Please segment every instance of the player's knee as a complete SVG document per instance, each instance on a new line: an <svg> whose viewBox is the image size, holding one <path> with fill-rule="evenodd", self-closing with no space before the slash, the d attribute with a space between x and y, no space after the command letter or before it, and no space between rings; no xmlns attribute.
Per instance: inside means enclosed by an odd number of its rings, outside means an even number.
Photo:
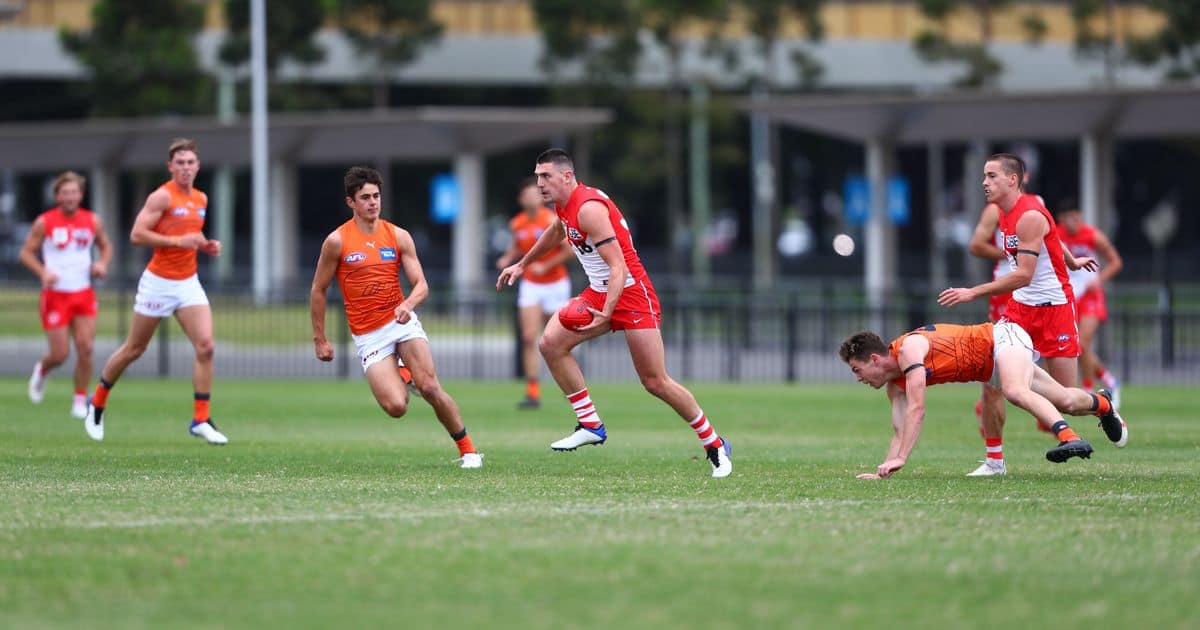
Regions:
<svg viewBox="0 0 1200 630"><path fill-rule="evenodd" d="M556 356L559 352L558 346L553 341L549 335L543 335L538 341L537 346L540 353L545 357L549 357Z"/></svg>
<svg viewBox="0 0 1200 630"><path fill-rule="evenodd" d="M401 418L407 411L407 401L399 398L393 398L381 402L382 409L392 418Z"/></svg>
<svg viewBox="0 0 1200 630"><path fill-rule="evenodd" d="M1004 384L1001 389L1004 398L1015 405L1022 406L1030 392L1029 388L1020 384L1015 385L1009 384Z"/></svg>
<svg viewBox="0 0 1200 630"><path fill-rule="evenodd" d="M90 339L77 341L75 347L76 347L77 357L79 361L89 361L92 359L94 351L94 344Z"/></svg>
<svg viewBox="0 0 1200 630"><path fill-rule="evenodd" d="M435 377L424 381L416 385L417 390L425 400L430 400L437 399L443 393L439 382Z"/></svg>
<svg viewBox="0 0 1200 630"><path fill-rule="evenodd" d="M148 344L142 343L127 343L124 346L123 351L130 361L140 358L146 351L148 347Z"/></svg>
<svg viewBox="0 0 1200 630"><path fill-rule="evenodd" d="M212 338L199 339L195 344L196 359L203 362L212 361L215 351L215 343Z"/></svg>
<svg viewBox="0 0 1200 630"><path fill-rule="evenodd" d="M46 369L59 366L66 361L69 352L65 349L51 349L48 355L48 360L42 365Z"/></svg>
<svg viewBox="0 0 1200 630"><path fill-rule="evenodd" d="M521 335L521 341L524 346L528 347L539 343L540 340L539 335L539 331L533 331L525 332L523 331Z"/></svg>
<svg viewBox="0 0 1200 630"><path fill-rule="evenodd" d="M664 375L651 375L641 377L641 383L648 393L657 397L661 398L666 395L669 390L671 383L670 379Z"/></svg>

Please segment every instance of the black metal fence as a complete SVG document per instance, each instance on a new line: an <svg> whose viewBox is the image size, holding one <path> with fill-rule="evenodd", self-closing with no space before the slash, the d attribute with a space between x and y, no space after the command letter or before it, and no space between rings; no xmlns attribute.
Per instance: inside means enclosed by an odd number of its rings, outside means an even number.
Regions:
<svg viewBox="0 0 1200 630"><path fill-rule="evenodd" d="M897 295L892 306L872 310L824 285L811 290L791 290L774 293L662 291L664 314L663 329L669 371L677 378L688 381L766 382L840 382L851 377L835 353L843 338L859 330L874 329L885 338L930 322L973 323L986 320L985 304L974 304L947 311L922 295ZM261 305L245 294L210 294L217 342L217 371L219 376L257 378L351 377L361 373L338 301L328 303L326 328L336 350L333 363L318 362L313 354L307 291L279 292ZM1110 318L1097 337L1100 356L1126 383L1193 384L1200 381L1200 309L1149 294L1147 298L1110 306ZM518 356L513 294L483 294L461 298L437 292L419 310L441 376L452 379L502 379L516 377ZM38 292L33 286L0 289L0 374L26 374L46 346L37 320ZM129 369L132 375L185 377L190 374L192 354L189 342L174 321L166 320L147 353ZM623 335L608 335L581 346L576 353L589 379L634 380ZM126 335L133 294L128 288L102 292L96 348L98 366Z"/></svg>

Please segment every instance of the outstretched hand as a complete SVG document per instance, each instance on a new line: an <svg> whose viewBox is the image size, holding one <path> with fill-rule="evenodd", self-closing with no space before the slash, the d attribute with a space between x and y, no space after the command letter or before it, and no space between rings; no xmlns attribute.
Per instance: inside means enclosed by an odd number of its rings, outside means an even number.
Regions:
<svg viewBox="0 0 1200 630"><path fill-rule="evenodd" d="M524 270L523 266L518 263L514 263L501 271L498 277L495 290L500 291L505 286L512 286L519 277L523 274Z"/></svg>
<svg viewBox="0 0 1200 630"><path fill-rule="evenodd" d="M1077 271L1082 269L1091 272L1095 272L1099 270L1100 266L1097 260L1093 257L1081 256L1073 259L1074 265L1069 263L1073 261L1068 261L1068 267L1073 271Z"/></svg>
<svg viewBox="0 0 1200 630"><path fill-rule="evenodd" d="M956 305L966 303L974 300L978 297L972 288L949 288L939 294L938 301L939 305L946 307L952 307Z"/></svg>

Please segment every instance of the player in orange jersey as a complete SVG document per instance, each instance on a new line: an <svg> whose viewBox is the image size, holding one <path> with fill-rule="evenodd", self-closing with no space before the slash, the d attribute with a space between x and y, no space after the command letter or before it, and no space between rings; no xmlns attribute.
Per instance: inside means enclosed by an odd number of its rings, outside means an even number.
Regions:
<svg viewBox="0 0 1200 630"><path fill-rule="evenodd" d="M1080 389L1064 387L1036 364L1037 353L1029 335L1014 322L965 326L937 323L905 334L886 344L876 333L865 331L846 338L838 353L861 382L877 389L886 386L891 405L894 436L883 463L872 473L864 473L858 478L878 478L890 476L905 465L917 441L924 419L926 386L949 382L989 382L998 387L1009 401L1050 425L1061 444L1045 453L1049 461L1060 463L1072 457L1089 458L1093 450L1090 444L1078 436L1063 419L1059 411L1072 415L1098 415L1103 424L1121 427L1124 423L1107 397L1088 393ZM994 449L989 445L987 461L969 476L993 476L1006 474L1001 450L998 443Z"/></svg>
<svg viewBox="0 0 1200 630"><path fill-rule="evenodd" d="M104 438L104 415L110 391L128 366L144 353L162 318L174 315L193 346L195 353L193 372L194 399L190 434L218 446L229 441L214 425L209 413L214 353L212 314L206 294L197 277L197 252L218 257L222 243L205 237L202 231L207 211L207 196L192 185L200 167L196 142L189 139L177 139L169 145L167 166L172 178L150 194L135 220L131 233L131 244L153 248L153 255L139 281L129 335L125 341L109 358L101 372L99 383L89 404L85 425L89 436L96 440Z"/></svg>
<svg viewBox="0 0 1200 630"><path fill-rule="evenodd" d="M571 297L570 279L564 262L574 255L565 237L561 247L548 253L540 259L532 263L521 278L517 300L523 369L527 380L525 397L517 406L523 409L535 409L541 406L539 380L540 364L537 341L547 322ZM555 227L558 221L556 213L545 206L535 178L524 179L517 198L522 211L509 222L513 238L506 252L496 262L496 269L501 270L519 259L531 249L544 232Z"/></svg>
<svg viewBox="0 0 1200 630"><path fill-rule="evenodd" d="M415 311L428 295L429 289L410 233L380 218L382 181L379 172L367 167L352 167L344 178L346 201L354 216L327 236L322 246L310 293L310 308L315 354L320 361L332 361L335 351L325 335L326 291L335 277L342 295L347 320L364 373L378 404L391 417L400 418L406 413L409 401L404 370L410 370L412 382L420 394L433 408L438 418L458 447L462 468L482 468L482 456L475 449L464 425L456 401L443 390L436 374L427 336ZM406 298L399 284L400 270L404 272L411 285L411 292Z"/></svg>
<svg viewBox="0 0 1200 630"><path fill-rule="evenodd" d="M84 195L85 178L68 170L56 178L53 188L57 205L36 218L20 253L20 261L41 280L42 290L40 305L42 324L49 343L49 350L35 365L29 382L28 393L30 400L37 405L43 400L47 374L65 361L69 353L69 337L73 337L77 358L74 376L74 398L71 410L72 417L83 419L87 410L86 392L92 369L92 356L98 305L91 279L105 275L113 250L99 217L80 206ZM99 260L92 259L93 244L99 249Z"/></svg>

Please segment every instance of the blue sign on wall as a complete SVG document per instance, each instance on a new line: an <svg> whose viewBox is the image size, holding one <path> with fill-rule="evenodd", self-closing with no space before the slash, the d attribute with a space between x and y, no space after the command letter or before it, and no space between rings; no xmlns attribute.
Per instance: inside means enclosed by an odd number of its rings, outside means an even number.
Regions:
<svg viewBox="0 0 1200 630"><path fill-rule="evenodd" d="M894 176L888 179L886 190L886 207L887 215L891 223L897 226L904 226L908 224L910 216L909 191L909 184L906 178L899 176Z"/></svg>
<svg viewBox="0 0 1200 630"><path fill-rule="evenodd" d="M844 180L843 195L844 217L847 223L853 225L860 225L866 223L870 215L870 190L867 178L860 176L849 176Z"/></svg>
<svg viewBox="0 0 1200 630"><path fill-rule="evenodd" d="M431 207L430 212L431 222L438 224L444 224L453 223L459 214L462 205L461 192L458 182L454 174L450 173L441 173L433 176L431 181L430 196Z"/></svg>

